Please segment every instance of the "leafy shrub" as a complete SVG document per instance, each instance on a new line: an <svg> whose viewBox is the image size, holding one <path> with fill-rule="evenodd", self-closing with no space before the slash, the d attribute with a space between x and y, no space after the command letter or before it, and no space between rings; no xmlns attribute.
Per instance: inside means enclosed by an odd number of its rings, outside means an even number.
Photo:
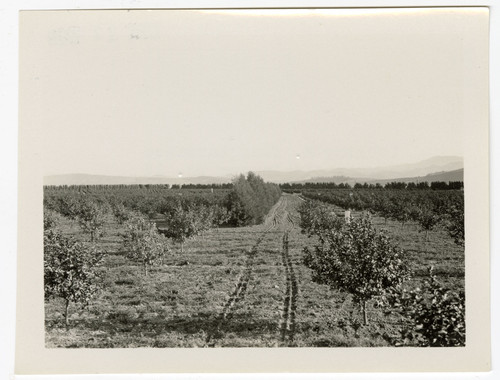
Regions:
<svg viewBox="0 0 500 380"><path fill-rule="evenodd" d="M423 286L410 291L402 289L388 297L388 304L403 314L406 320L405 326L401 331L401 340L399 344L438 347L447 347L464 346L466 337L465 332L465 296L464 292L456 293L443 287L432 272L432 267L429 271L429 279L424 281Z"/></svg>

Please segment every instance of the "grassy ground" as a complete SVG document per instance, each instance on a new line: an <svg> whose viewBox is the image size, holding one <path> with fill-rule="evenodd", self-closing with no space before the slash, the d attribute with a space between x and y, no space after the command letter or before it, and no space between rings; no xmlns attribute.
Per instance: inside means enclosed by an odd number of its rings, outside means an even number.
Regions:
<svg viewBox="0 0 500 380"><path fill-rule="evenodd" d="M183 254L178 246L173 246L173 252L165 261L164 265L153 268L146 278L140 266L126 258L121 248L121 227L110 218L106 226L107 234L98 244L109 253L102 268L103 290L85 311L71 306L72 315L69 329L65 328L62 315L63 305L61 300L52 300L46 303L46 347L221 347L337 346L386 346L397 333L399 320L397 316L386 317L380 310L370 309L370 326L360 326L361 314L348 295L311 281L311 272L302 263L302 246L312 243L300 231L296 209L301 201L297 196L284 195L270 213L263 225L240 228L223 228L209 232L202 237L186 242ZM403 227L390 220L386 226L382 218L374 218L375 225L387 229L409 254L417 276L424 275L427 266L433 264L440 277L456 290L464 287L464 266L463 253L443 231L430 232L430 242L424 242L424 236L414 224ZM63 219L62 226L64 233L79 239L88 239L75 222Z"/></svg>

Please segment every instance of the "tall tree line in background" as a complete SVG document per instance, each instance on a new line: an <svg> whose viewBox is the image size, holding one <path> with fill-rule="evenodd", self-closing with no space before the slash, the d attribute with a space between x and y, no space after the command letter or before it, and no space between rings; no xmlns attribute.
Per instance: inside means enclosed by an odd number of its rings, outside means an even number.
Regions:
<svg viewBox="0 0 500 380"><path fill-rule="evenodd" d="M233 188L227 197L226 204L230 214L229 224L235 226L240 226L258 224L262 222L265 216L281 196L281 191L278 185L270 183L266 183L261 177L250 171L246 177L242 174L234 180Z"/></svg>

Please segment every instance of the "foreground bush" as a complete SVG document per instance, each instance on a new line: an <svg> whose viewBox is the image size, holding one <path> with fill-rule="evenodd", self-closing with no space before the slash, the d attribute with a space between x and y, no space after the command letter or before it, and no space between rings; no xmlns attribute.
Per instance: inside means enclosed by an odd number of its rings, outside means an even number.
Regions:
<svg viewBox="0 0 500 380"><path fill-rule="evenodd" d="M389 305L396 308L406 319L405 327L401 331L401 340L399 344L438 347L444 347L465 346L465 296L464 292L456 293L443 287L432 272L432 267L429 271L429 279L425 280L422 287L411 290L401 290L388 297Z"/></svg>

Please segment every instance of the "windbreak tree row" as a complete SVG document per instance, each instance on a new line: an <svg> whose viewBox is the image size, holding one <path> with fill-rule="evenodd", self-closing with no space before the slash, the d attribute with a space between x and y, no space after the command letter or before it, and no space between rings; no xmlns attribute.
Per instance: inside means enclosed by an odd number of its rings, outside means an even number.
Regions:
<svg viewBox="0 0 500 380"><path fill-rule="evenodd" d="M265 216L281 196L281 191L278 185L264 182L262 178L250 171L247 176L241 175L235 179L233 189L226 200L226 205L229 211L230 216L228 221L230 225L237 226L243 226L247 225L258 224L262 222Z"/></svg>

